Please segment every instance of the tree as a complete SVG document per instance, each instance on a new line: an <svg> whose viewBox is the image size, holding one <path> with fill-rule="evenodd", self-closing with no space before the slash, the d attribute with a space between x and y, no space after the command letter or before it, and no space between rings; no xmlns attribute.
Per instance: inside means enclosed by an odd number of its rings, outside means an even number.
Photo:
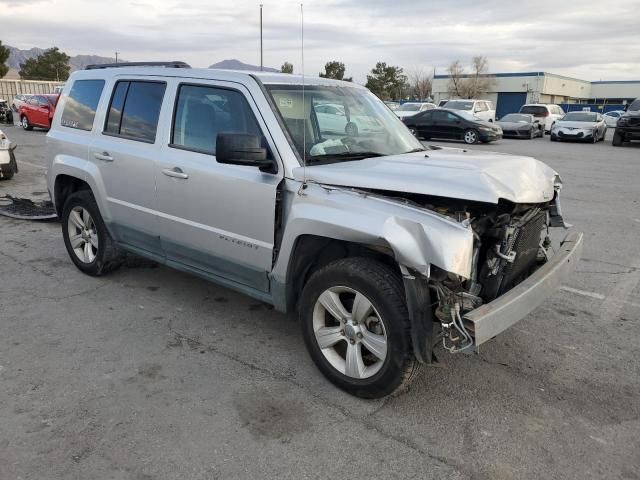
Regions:
<svg viewBox="0 0 640 480"><path fill-rule="evenodd" d="M408 90L407 78L404 74L402 68L393 66L389 66L384 62L378 62L375 67L371 70L371 74L367 76L367 80L366 87L383 100L394 99L400 99L404 97L404 93Z"/></svg>
<svg viewBox="0 0 640 480"><path fill-rule="evenodd" d="M47 50L36 58L28 59L24 64L20 64L20 70L19 74L22 79L39 80L66 81L70 73L69 56L65 53L60 51L56 46Z"/></svg>
<svg viewBox="0 0 640 480"><path fill-rule="evenodd" d="M344 63L337 61L330 61L325 64L324 69L326 71L318 73L320 77L346 81L351 82L353 77L345 78L344 79L345 67Z"/></svg>
<svg viewBox="0 0 640 480"><path fill-rule="evenodd" d="M416 69L411 72L409 77L412 91L413 89L413 95L419 100L425 100L431 97L432 90L432 75L423 69Z"/></svg>
<svg viewBox="0 0 640 480"><path fill-rule="evenodd" d="M292 64L288 62L284 62L284 63L281 67L281 72L284 73L292 74L293 72L293 66Z"/></svg>
<svg viewBox="0 0 640 480"><path fill-rule="evenodd" d="M495 85L495 77L489 74L489 63L485 56L475 56L472 60L472 70L470 74L465 73L464 68L459 60L456 60L450 64L448 68L449 82L447 87L449 95L461 98L475 98L491 90Z"/></svg>
<svg viewBox="0 0 640 480"><path fill-rule="evenodd" d="M10 53L10 52L8 48L2 45L2 41L0 39L0 78L4 77L8 72L10 68L4 63L8 60Z"/></svg>

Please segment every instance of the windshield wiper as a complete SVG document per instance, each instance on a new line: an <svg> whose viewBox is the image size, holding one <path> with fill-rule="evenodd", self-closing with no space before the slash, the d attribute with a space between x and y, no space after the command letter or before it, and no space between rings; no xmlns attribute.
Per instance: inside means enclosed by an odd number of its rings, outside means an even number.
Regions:
<svg viewBox="0 0 640 480"><path fill-rule="evenodd" d="M315 155L307 157L307 161L314 163L328 161L328 162L335 161L341 161L358 160L366 158L385 156L384 154L377 152L341 152L339 153L335 153L319 155Z"/></svg>

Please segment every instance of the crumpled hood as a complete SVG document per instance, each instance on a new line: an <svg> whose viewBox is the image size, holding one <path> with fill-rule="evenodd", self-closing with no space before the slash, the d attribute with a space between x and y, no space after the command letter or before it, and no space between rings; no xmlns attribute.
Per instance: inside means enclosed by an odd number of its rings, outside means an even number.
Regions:
<svg viewBox="0 0 640 480"><path fill-rule="evenodd" d="M358 188L421 194L491 203L504 199L516 203L541 203L553 199L556 172L545 164L531 157L517 156L499 153L446 148L406 154L306 167L306 179L322 184ZM304 177L303 167L293 169L294 179L301 181Z"/></svg>

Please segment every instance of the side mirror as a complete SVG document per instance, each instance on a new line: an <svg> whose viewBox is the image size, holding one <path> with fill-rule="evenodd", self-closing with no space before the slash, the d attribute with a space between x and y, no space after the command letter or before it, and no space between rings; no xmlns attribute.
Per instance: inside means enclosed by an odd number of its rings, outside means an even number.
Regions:
<svg viewBox="0 0 640 480"><path fill-rule="evenodd" d="M234 133L221 133L217 135L216 146L216 159L218 163L227 164L257 167L261 169L268 169L273 166L273 161L268 159L266 149L260 146L260 139L257 135Z"/></svg>

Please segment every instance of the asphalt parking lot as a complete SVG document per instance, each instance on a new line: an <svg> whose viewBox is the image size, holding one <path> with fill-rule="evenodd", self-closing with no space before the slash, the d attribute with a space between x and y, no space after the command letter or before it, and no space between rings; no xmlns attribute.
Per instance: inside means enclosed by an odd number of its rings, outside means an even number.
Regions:
<svg viewBox="0 0 640 480"><path fill-rule="evenodd" d="M306 354L296 320L221 287L147 261L131 258L126 267L105 278L91 278L80 273L67 257L58 224L0 219L0 479L139 479L299 478L570 479L640 479L640 234L640 143L619 148L610 146L611 131L605 143L593 144L550 143L549 139L509 140L470 148L536 156L560 172L565 184L562 195L565 218L585 234L584 254L575 276L542 307L511 329L486 344L477 356L440 355L444 363L423 370L408 392L378 401L363 401L344 394L325 381ZM16 153L21 173L0 185L0 192L44 199L44 132L0 126L18 146Z"/></svg>

